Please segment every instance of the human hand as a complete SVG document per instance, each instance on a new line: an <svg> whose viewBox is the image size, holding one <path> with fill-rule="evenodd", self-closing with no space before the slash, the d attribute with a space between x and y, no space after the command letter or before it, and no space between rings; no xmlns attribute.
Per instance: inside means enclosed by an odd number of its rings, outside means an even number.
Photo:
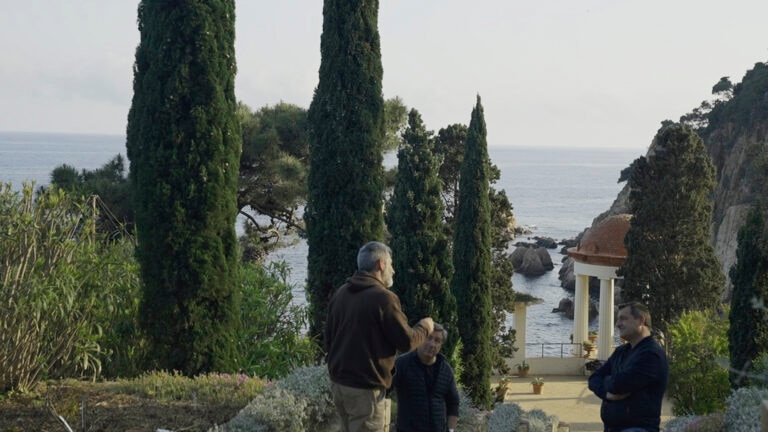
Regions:
<svg viewBox="0 0 768 432"><path fill-rule="evenodd" d="M434 322L432 318L431 317L427 317L422 319L418 322L418 326L419 324L427 330L427 335L431 334L434 330Z"/></svg>
<svg viewBox="0 0 768 432"><path fill-rule="evenodd" d="M615 394L608 392L606 394L606 400L615 401L622 400L630 396L630 393L620 394Z"/></svg>

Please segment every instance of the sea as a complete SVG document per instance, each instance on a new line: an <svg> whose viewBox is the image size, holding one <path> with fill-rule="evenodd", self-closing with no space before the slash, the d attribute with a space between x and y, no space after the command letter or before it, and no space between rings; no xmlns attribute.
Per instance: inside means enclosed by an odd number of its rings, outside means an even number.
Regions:
<svg viewBox="0 0 768 432"><path fill-rule="evenodd" d="M623 185L617 182L621 171L635 159L644 154L644 150L623 149L507 146L489 146L490 161L500 169L501 177L494 187L505 191L513 207L517 224L531 228L531 233L514 240L527 241L534 236L550 237L556 240L572 239L589 226L595 217L610 207ZM51 171L62 164L70 165L78 170L99 168L119 153L125 156L125 137L120 135L71 134L16 132L0 132L0 183L10 183L13 190L20 190L23 182L35 182L37 186L49 184ZM528 307L526 332L529 351L541 344L568 343L574 322L551 310L557 307L561 299L574 297L571 293L561 288L558 273L563 257L559 248L549 250L556 268L542 276L528 277L518 274L513 276L513 289L542 299L542 303ZM290 281L294 286L294 297L298 303L306 301L303 288L306 277L306 244L300 241L275 253L270 259L286 261L291 269ZM557 355L558 348L546 344L545 355ZM396 164L396 157L390 154L385 160L385 164ZM590 329L597 329L597 320L590 323Z"/></svg>

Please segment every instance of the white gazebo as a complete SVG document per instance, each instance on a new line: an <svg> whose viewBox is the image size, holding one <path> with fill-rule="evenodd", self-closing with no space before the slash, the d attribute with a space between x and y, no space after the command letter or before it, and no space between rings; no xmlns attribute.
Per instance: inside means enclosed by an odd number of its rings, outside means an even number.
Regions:
<svg viewBox="0 0 768 432"><path fill-rule="evenodd" d="M588 340L589 302L589 277L595 277L600 280L599 321L597 359L606 360L613 351L614 327L614 281L617 277L616 272L626 259L627 253L624 243L624 238L629 229L631 214L618 214L602 220L587 231L577 247L568 248L568 255L574 259L575 292L573 342L580 345L575 350L574 354L581 355L581 342Z"/></svg>

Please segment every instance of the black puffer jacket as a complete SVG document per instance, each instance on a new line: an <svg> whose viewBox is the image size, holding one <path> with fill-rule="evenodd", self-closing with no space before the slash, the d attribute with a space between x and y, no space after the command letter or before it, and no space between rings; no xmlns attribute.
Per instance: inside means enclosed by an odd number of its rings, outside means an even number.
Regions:
<svg viewBox="0 0 768 432"><path fill-rule="evenodd" d="M420 361L416 351L412 351L397 358L396 367L393 383L397 399L397 432L447 432L447 416L458 416L459 402L458 391L452 369L442 354L438 354L437 359L433 366L433 378L430 382L426 370L427 366Z"/></svg>

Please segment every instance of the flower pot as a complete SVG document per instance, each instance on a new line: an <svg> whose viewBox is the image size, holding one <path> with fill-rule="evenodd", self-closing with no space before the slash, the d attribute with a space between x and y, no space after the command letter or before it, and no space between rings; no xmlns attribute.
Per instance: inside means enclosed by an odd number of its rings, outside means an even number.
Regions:
<svg viewBox="0 0 768 432"><path fill-rule="evenodd" d="M534 394L542 394L543 388L543 384L532 384Z"/></svg>
<svg viewBox="0 0 768 432"><path fill-rule="evenodd" d="M528 375L529 369L518 369L518 371L517 372L519 377L525 377Z"/></svg>

